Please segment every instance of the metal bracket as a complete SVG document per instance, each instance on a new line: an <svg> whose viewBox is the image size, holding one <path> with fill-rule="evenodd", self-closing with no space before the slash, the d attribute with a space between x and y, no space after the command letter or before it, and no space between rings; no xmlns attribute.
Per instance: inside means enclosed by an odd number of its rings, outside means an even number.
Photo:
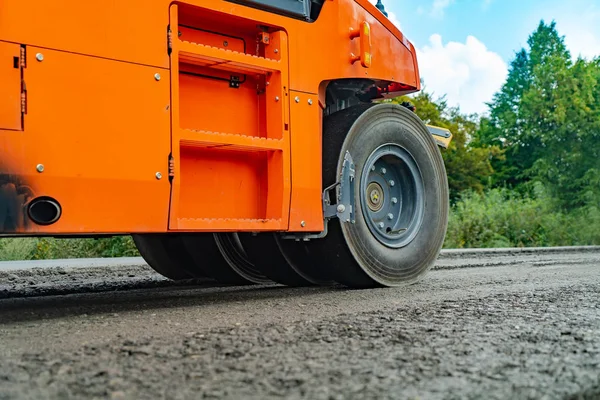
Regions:
<svg viewBox="0 0 600 400"><path fill-rule="evenodd" d="M308 242L308 241L316 239L320 239L326 237L328 233L328 219L324 219L324 231L317 233L282 233L281 238L283 239Z"/></svg>
<svg viewBox="0 0 600 400"><path fill-rule="evenodd" d="M342 222L350 222L354 221L355 214L354 191L355 167L350 153L347 151L344 157L340 179L339 181L324 190L323 195L323 209L325 218L330 219L335 217L339 218ZM339 185L339 192L337 198L337 202L334 204L331 203L330 192L338 187Z"/></svg>
<svg viewBox="0 0 600 400"><path fill-rule="evenodd" d="M426 125L430 133L433 137L438 146L444 148L448 148L451 141L453 137L449 129L428 125Z"/></svg>
<svg viewBox="0 0 600 400"><path fill-rule="evenodd" d="M355 223L355 187L354 183L355 175L355 166L352 158L348 150L345 154L339 181L325 189L322 195L324 219L324 228L323 232L317 233L295 233L282 235L282 239L290 239L298 241L307 241L324 238L328 232L328 223L330 219L338 217L342 223ZM337 202L332 204L330 196L330 192L338 188Z"/></svg>
<svg viewBox="0 0 600 400"><path fill-rule="evenodd" d="M229 84L230 88L233 88L238 89L240 86L240 77L238 76L232 76L234 75L230 76Z"/></svg>

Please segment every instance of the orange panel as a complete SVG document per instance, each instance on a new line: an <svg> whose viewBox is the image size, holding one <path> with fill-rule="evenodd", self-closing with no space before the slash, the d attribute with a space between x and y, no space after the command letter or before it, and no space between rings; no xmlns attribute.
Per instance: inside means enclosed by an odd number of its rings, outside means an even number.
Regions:
<svg viewBox="0 0 600 400"><path fill-rule="evenodd" d="M214 78L228 79L230 74L217 74L213 71L202 69L194 69L187 67L188 70L193 70L206 77L190 75L181 73L179 77L179 99L180 127L188 129L201 129L207 131L233 133L255 136L259 136L259 116L258 103L259 99L256 92L256 79L247 77L247 84L243 84L239 89L230 89L228 81L218 80ZM224 104L235 104L235 107L223 107Z"/></svg>
<svg viewBox="0 0 600 400"><path fill-rule="evenodd" d="M21 79L20 56L20 46L15 44L6 43L0 42L0 129L18 130L22 130L21 97Z"/></svg>
<svg viewBox="0 0 600 400"><path fill-rule="evenodd" d="M32 189L36 196L50 196L56 198L63 206L63 215L57 223L46 227L30 225L29 232L90 233L94 232L165 231L167 224L169 195L168 168L168 155L170 150L169 81L167 72L154 68L37 48L27 47L26 81L28 92L28 112L25 119L26 131L0 131L0 172L8 171ZM42 173L35 171L38 164L45 166ZM36 53L44 54L42 62L36 60ZM162 73L161 81L155 80L155 73ZM158 171L165 177L159 181L155 175Z"/></svg>
<svg viewBox="0 0 600 400"><path fill-rule="evenodd" d="M0 8L0 39L17 43L61 50L77 53L132 62L160 67L168 67L168 55L166 49L166 31L168 23L168 1L127 0L123 1L80 0L2 0Z"/></svg>
<svg viewBox="0 0 600 400"><path fill-rule="evenodd" d="M318 104L318 95L291 91L290 95L293 99L298 98L300 102L293 101L290 106L291 118L291 145L293 150L292 163L292 192L290 210L290 231L319 232L323 230L322 197L321 154L322 154L321 121L322 111Z"/></svg>
<svg viewBox="0 0 600 400"><path fill-rule="evenodd" d="M314 23L313 30L297 26L295 31L290 33L290 73L291 89L312 93L316 92L320 83L326 80L337 79L341 77L368 78L399 82L417 87L419 86L419 79L414 70L415 54L406 46L411 44L400 34L401 40L391 34L389 30L379 22L377 18L367 12L365 8L374 8L367 0L359 2L364 6L350 0L325 2L320 18ZM352 63L352 54L360 54L360 39L350 40L350 32L359 28L362 22L367 22L371 25L372 63L371 68L364 68L360 62ZM382 19L386 20L380 12L375 9L375 15L381 15ZM315 60L310 62L310 68L307 67L307 60Z"/></svg>
<svg viewBox="0 0 600 400"><path fill-rule="evenodd" d="M244 152L182 146L180 154L181 160L181 199L194 199L194 202L184 201L179 209L179 218L197 218L216 219L221 218L244 219L267 219L266 209L267 187L266 183L267 165L266 154L258 152Z"/></svg>

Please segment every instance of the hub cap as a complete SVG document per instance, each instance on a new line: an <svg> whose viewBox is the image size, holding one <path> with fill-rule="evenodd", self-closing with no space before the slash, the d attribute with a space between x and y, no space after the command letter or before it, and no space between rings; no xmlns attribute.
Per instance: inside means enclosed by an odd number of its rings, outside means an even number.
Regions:
<svg viewBox="0 0 600 400"><path fill-rule="evenodd" d="M368 202L368 206L371 211L379 211L383 207L384 201L384 195L383 188L376 182L372 182L367 186Z"/></svg>
<svg viewBox="0 0 600 400"><path fill-rule="evenodd" d="M392 144L387 144L373 151L367 160L363 171L360 192L360 198L361 208L369 230L378 241L391 248L399 248L407 245L415 238L422 224L424 209L423 183L420 171L411 154L402 147Z"/></svg>

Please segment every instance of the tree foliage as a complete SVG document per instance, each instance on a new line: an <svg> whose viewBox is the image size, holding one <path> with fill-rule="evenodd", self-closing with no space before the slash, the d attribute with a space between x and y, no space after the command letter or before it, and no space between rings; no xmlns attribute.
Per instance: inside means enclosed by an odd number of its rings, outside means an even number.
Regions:
<svg viewBox="0 0 600 400"><path fill-rule="evenodd" d="M534 182L541 182L550 188L563 208L572 209L591 203L598 204L600 193L600 101L600 59L590 61L579 59L573 61L562 37L558 33L554 22L546 24L543 20L527 41L529 48L519 51L512 62L507 80L491 102L489 119L482 123L478 136L479 142L488 145L501 145L505 155L504 160L494 160L494 185L516 188Z"/></svg>

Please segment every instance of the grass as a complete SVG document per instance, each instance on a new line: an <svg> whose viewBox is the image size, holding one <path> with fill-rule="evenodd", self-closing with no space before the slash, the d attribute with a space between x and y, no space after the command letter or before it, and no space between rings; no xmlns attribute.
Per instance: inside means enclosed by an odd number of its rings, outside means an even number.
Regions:
<svg viewBox="0 0 600 400"><path fill-rule="evenodd" d="M118 237L97 239L65 239L43 238L12 238L0 239L0 260L29 260L50 259L112 257L134 256L138 256L139 254L130 236L122 236Z"/></svg>

